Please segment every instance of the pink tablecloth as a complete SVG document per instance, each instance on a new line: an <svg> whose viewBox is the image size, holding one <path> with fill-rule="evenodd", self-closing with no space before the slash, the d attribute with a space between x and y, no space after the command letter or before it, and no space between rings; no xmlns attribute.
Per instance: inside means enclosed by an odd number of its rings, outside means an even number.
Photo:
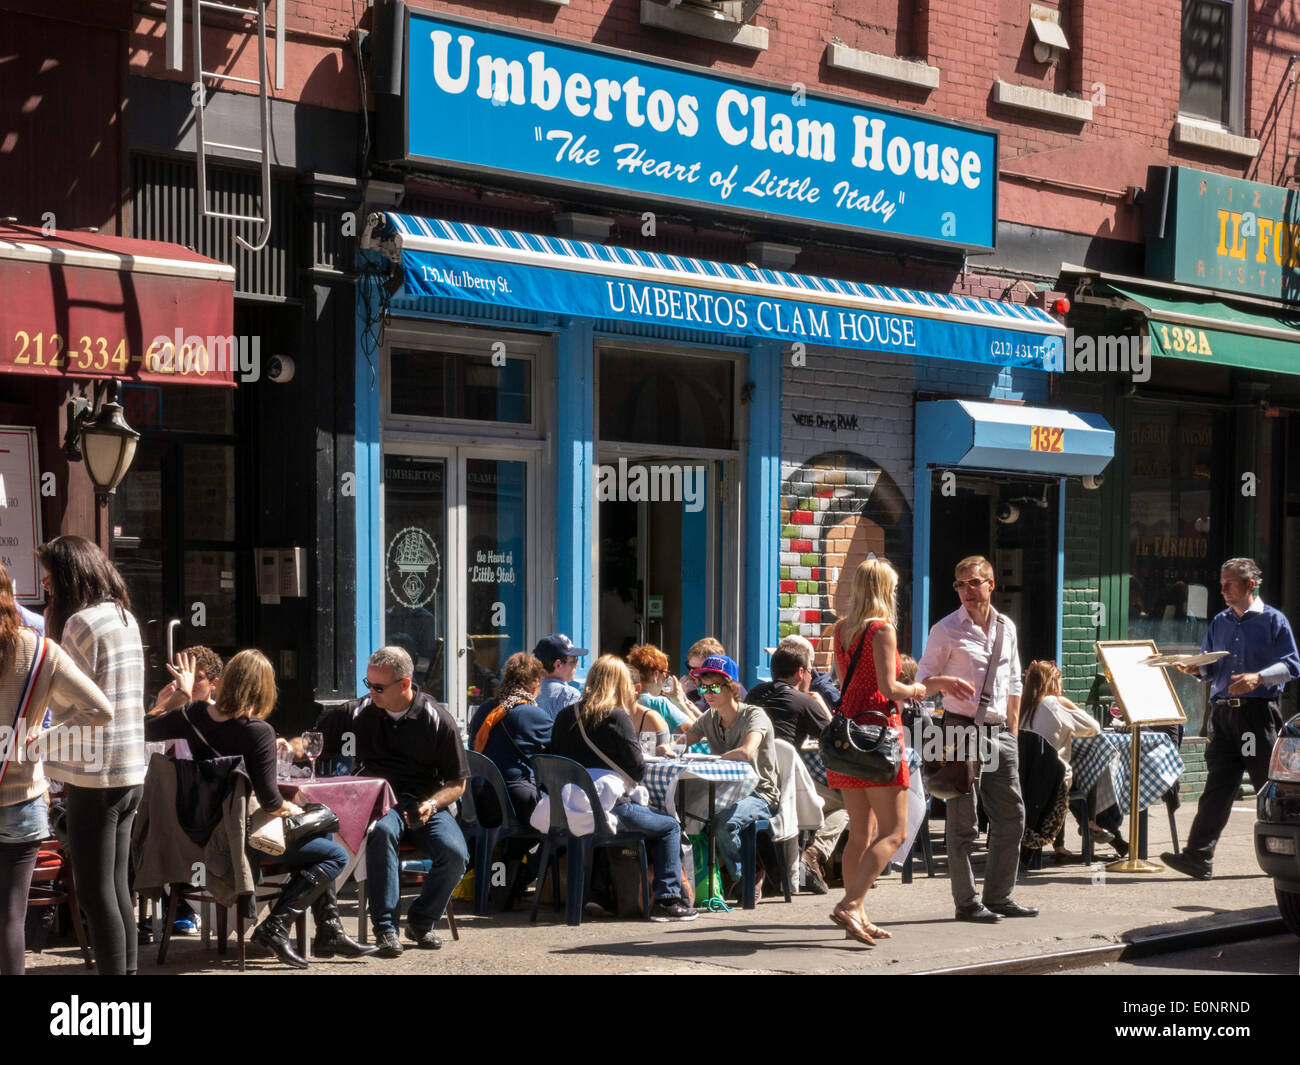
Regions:
<svg viewBox="0 0 1300 1065"><path fill-rule="evenodd" d="M310 780L280 782L279 786L283 795L290 798L300 793L302 802L316 802L326 804L339 818L341 841L355 854L364 842L369 827L396 805L396 798L386 780L371 778L345 777L329 777Z"/></svg>

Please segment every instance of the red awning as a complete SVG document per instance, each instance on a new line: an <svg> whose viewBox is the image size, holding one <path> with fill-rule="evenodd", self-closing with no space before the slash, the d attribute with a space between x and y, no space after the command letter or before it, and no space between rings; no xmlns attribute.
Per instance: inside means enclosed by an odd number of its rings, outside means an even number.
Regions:
<svg viewBox="0 0 1300 1065"><path fill-rule="evenodd" d="M67 231L44 232L38 228L0 223L0 371L43 376L234 386L236 373L257 373L249 363L257 354L251 339L233 337L233 267L173 244Z"/></svg>

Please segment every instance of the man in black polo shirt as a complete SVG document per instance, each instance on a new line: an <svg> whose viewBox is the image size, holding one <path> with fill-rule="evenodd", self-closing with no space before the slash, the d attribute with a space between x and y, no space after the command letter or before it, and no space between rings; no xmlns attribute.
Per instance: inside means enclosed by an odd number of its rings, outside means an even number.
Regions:
<svg viewBox="0 0 1300 1065"><path fill-rule="evenodd" d="M352 712L351 729L327 730L325 756L355 753L358 776L387 779L400 804L374 825L368 839L366 858L370 912L381 957L396 957L404 951L396 933L400 912L399 843L408 841L432 860L419 897L408 909L406 936L422 948L437 949L442 943L433 930L466 869L468 856L463 834L447 808L462 796L470 770L455 720L412 682L414 667L407 651L391 646L378 649L369 660L366 676L369 698Z"/></svg>
<svg viewBox="0 0 1300 1065"><path fill-rule="evenodd" d="M799 747L808 739L816 741L829 721L829 713L820 702L808 693L810 666L807 652L796 646L778 646L771 659L772 680L755 686L745 701L763 708L772 720L776 737Z"/></svg>

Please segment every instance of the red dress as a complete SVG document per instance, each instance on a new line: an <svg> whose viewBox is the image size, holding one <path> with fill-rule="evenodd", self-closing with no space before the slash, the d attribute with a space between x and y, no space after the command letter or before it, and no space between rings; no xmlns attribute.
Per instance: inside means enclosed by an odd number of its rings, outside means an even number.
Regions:
<svg viewBox="0 0 1300 1065"><path fill-rule="evenodd" d="M872 645L874 634L883 621L872 621L858 639L866 641L853 674L851 688L843 691L840 705L837 711L859 724L879 724L879 716L865 717L870 712L884 713L898 732L900 744L905 744L900 714L895 703L883 696L878 687ZM838 790L877 787L898 787L906 789L909 785L909 766L904 757L895 780L884 783L874 783L827 770L827 787ZM835 629L834 646L839 675L843 677L847 673L852 657L852 649L842 648L840 641L840 627ZM901 674L901 664L896 651L895 660L895 678Z"/></svg>

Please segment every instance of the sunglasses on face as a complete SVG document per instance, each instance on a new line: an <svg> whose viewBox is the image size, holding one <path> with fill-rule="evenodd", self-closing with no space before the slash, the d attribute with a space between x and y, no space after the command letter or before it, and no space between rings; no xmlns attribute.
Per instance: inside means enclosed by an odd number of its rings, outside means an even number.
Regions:
<svg viewBox="0 0 1300 1065"><path fill-rule="evenodd" d="M719 694L729 685L719 682L718 683L702 684L698 684L699 690L703 693Z"/></svg>
<svg viewBox="0 0 1300 1065"><path fill-rule="evenodd" d="M984 583L989 583L988 579L971 579L963 581L961 580L954 581L952 586L954 590L959 591L965 588L972 590L978 590Z"/></svg>
<svg viewBox="0 0 1300 1065"><path fill-rule="evenodd" d="M381 684L377 684L364 680L365 687L378 694L382 694L386 689L400 685L400 681L388 682Z"/></svg>

